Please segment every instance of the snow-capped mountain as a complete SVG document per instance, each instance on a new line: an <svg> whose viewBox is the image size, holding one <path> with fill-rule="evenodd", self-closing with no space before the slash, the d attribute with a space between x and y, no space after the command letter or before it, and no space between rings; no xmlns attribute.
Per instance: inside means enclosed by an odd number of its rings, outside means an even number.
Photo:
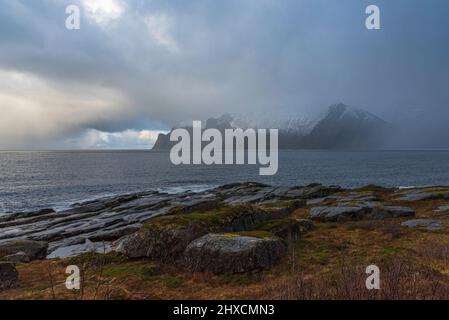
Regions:
<svg viewBox="0 0 449 320"><path fill-rule="evenodd" d="M235 127L242 128L265 128L278 129L287 132L294 132L301 133L301 135L307 135L313 128L314 123L308 118L299 114L281 114L276 112L270 113L262 113L232 114L231 116L233 119L231 124Z"/></svg>
<svg viewBox="0 0 449 320"><path fill-rule="evenodd" d="M382 119L362 109L352 107L342 104L337 104L329 107L327 111L321 119L314 127L312 131L301 141L302 148L323 149L375 149L383 147L387 139L393 130L393 126Z"/></svg>
<svg viewBox="0 0 449 320"><path fill-rule="evenodd" d="M280 115L256 115L246 114L234 115L226 114L217 118L211 118L202 123L204 128L215 128L222 130L229 128L279 129L279 148L284 149L374 149L381 148L394 127L380 118L362 109L352 107L342 104L337 104L329 107L327 111L317 120L313 121L297 115L284 117ZM169 141L170 134L161 134L158 139L153 150L168 149L174 144Z"/></svg>

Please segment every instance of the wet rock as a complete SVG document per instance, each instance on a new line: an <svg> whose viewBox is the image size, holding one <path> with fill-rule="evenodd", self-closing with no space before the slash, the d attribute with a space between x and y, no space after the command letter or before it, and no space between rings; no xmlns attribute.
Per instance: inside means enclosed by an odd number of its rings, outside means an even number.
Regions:
<svg viewBox="0 0 449 320"><path fill-rule="evenodd" d="M47 257L49 259L73 257L87 252L93 252L101 254L105 254L111 252L113 248L112 248L110 243L104 242L98 242L94 243L87 239L79 243L74 243L70 245L67 244L59 246L56 250L52 251Z"/></svg>
<svg viewBox="0 0 449 320"><path fill-rule="evenodd" d="M442 224L441 221L429 219L415 219L413 220L406 221L401 224L401 225L405 227L414 228L421 228L432 231L444 229Z"/></svg>
<svg viewBox="0 0 449 320"><path fill-rule="evenodd" d="M252 272L271 268L287 251L285 243L273 235L268 233L238 234L208 234L196 240L189 244L184 253L184 258L187 269L193 272L208 272L216 274Z"/></svg>
<svg viewBox="0 0 449 320"><path fill-rule="evenodd" d="M10 221L18 219L23 219L40 216L45 215L46 215L56 212L52 209L48 208L46 209L42 209L37 211L27 212L22 212L11 214L4 216L0 217L0 222Z"/></svg>
<svg viewBox="0 0 449 320"><path fill-rule="evenodd" d="M414 189L406 190L402 190L398 192L400 194L397 200L404 201L419 201L424 200L445 199L449 199L449 188L445 187L433 187L429 188Z"/></svg>
<svg viewBox="0 0 449 320"><path fill-rule="evenodd" d="M113 241L136 232L141 229L141 224L134 224L136 225L131 225L122 227L117 229L108 230L96 233L93 235L88 237L89 240L93 242L109 241Z"/></svg>
<svg viewBox="0 0 449 320"><path fill-rule="evenodd" d="M222 185L212 190L215 191L224 191L239 188L245 188L252 187L265 188L270 187L269 185L261 183L255 182L246 182L240 183L242 182L236 182L238 183L233 183Z"/></svg>
<svg viewBox="0 0 449 320"><path fill-rule="evenodd" d="M3 291L11 289L16 288L18 287L19 283L18 273L15 267L14 263L8 262L0 262L0 291Z"/></svg>
<svg viewBox="0 0 449 320"><path fill-rule="evenodd" d="M18 253L22 253L26 255L29 259L29 261L44 259L47 254L48 244L49 243L45 242L26 240L19 240L15 241L11 241L0 245L0 259L6 256L10 256Z"/></svg>
<svg viewBox="0 0 449 320"><path fill-rule="evenodd" d="M100 211L108 207L103 203L99 202L100 203L94 203L77 206L71 209L66 210L61 212L64 214L73 214L73 215Z"/></svg>

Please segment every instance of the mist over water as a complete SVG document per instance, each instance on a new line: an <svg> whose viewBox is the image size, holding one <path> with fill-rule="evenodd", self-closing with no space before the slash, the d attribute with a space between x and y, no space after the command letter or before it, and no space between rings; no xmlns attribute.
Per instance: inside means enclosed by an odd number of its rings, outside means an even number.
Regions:
<svg viewBox="0 0 449 320"><path fill-rule="evenodd" d="M171 165L168 152L140 151L81 151L37 152L0 152L0 213L23 211L50 207L63 208L75 202L109 195L150 190L159 190L169 192L180 192L186 190L198 191L232 182L255 181L281 186L304 185L314 183L352 187L376 184L387 186L404 186L449 185L449 151L327 151L281 150L279 156L279 172L273 176L259 176L259 165L203 166L187 165L177 166Z"/></svg>

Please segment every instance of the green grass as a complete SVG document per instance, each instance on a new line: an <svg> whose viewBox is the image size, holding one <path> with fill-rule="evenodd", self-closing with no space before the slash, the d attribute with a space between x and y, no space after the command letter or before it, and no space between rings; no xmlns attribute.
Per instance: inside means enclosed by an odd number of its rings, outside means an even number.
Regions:
<svg viewBox="0 0 449 320"><path fill-rule="evenodd" d="M143 271L146 266L146 263L142 262L127 262L129 263L124 263L115 265L107 266L103 272L103 274L107 277L119 277L123 278L124 277L131 276L142 275Z"/></svg>

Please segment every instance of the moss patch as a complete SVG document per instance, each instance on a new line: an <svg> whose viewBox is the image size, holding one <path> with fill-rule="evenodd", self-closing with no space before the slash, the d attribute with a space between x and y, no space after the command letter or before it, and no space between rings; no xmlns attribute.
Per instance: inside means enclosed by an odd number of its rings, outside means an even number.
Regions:
<svg viewBox="0 0 449 320"><path fill-rule="evenodd" d="M268 240L275 240L279 238L274 235L275 234L265 231L256 230L254 231L248 231L233 233L228 233L224 234L224 236L229 238L246 237L251 237Z"/></svg>
<svg viewBox="0 0 449 320"><path fill-rule="evenodd" d="M286 218L282 219L278 219L269 221L260 225L255 229L269 232L274 233L280 232L286 228L288 228L294 226L298 221L298 220L291 218Z"/></svg>
<svg viewBox="0 0 449 320"><path fill-rule="evenodd" d="M153 229L165 230L173 228L175 229L190 226L188 225L194 224L200 226L220 227L228 222L232 221L232 219L241 215L253 213L257 210L262 211L254 206L244 205L239 205L237 206L225 206L222 208L215 210L203 212L194 212L186 214L178 214L159 217L151 220L142 227L145 229Z"/></svg>
<svg viewBox="0 0 449 320"><path fill-rule="evenodd" d="M96 253L92 252L88 252L75 257L69 258L68 263L72 265L84 265L95 266L108 265L116 263L120 263L126 260L125 256L121 254L116 252L112 252L105 254Z"/></svg>

